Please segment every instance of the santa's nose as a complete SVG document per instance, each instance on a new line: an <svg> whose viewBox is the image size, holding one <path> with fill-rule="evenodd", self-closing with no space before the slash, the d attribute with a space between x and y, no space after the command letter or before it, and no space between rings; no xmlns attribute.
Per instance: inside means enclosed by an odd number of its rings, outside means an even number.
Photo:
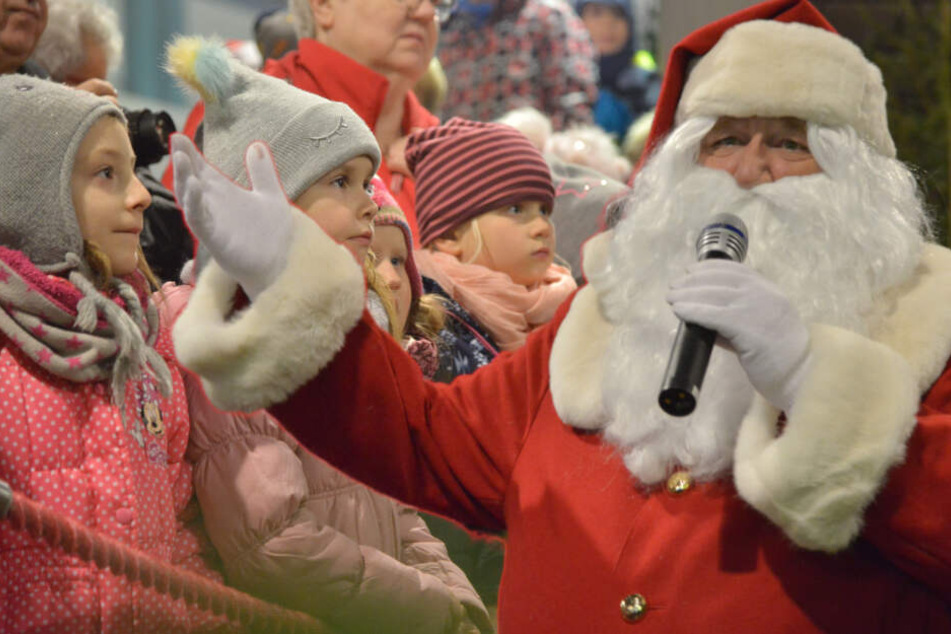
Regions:
<svg viewBox="0 0 951 634"><path fill-rule="evenodd" d="M749 142L734 154L734 162L727 169L733 176L739 186L743 188L749 189L761 184L775 181L770 162L770 150L765 143L761 134L756 134Z"/></svg>

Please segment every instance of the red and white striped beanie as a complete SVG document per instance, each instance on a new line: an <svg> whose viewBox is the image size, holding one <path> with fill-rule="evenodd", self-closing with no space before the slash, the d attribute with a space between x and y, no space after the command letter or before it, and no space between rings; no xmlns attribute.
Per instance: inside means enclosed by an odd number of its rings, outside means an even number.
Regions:
<svg viewBox="0 0 951 634"><path fill-rule="evenodd" d="M414 175L416 191L416 210L421 245L425 247L433 240L444 235L466 221L491 210L526 201L539 201L550 211L554 201L554 190L548 165L541 154L523 133L507 125L469 121L461 118L453 118L442 125L423 129L410 135L406 149L407 162Z"/></svg>

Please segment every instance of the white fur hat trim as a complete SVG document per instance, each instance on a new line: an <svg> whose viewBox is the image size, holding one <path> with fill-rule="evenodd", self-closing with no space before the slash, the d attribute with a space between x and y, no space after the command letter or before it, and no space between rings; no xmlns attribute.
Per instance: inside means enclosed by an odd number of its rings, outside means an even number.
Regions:
<svg viewBox="0 0 951 634"><path fill-rule="evenodd" d="M676 115L677 124L695 116L770 117L794 117L826 126L849 125L881 154L888 157L895 157L895 146L888 129L885 105L886 95L880 70L869 61L855 44L835 33L804 24L757 20L738 25L727 31L713 48L699 60L686 82Z"/></svg>

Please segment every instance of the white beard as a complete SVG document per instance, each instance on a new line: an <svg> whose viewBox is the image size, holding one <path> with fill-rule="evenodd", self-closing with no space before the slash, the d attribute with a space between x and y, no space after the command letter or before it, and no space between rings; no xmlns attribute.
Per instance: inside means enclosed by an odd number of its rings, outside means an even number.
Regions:
<svg viewBox="0 0 951 634"><path fill-rule="evenodd" d="M826 172L804 177L790 177L749 190L740 189L729 174L696 166L695 143L712 124L710 120L690 123L678 130L650 161L625 204L625 217L614 230L608 268L588 281L598 290L603 314L615 327L603 367L602 394L610 422L604 430L605 439L621 448L627 467L640 483L650 486L662 481L674 468L686 468L699 480L712 480L729 472L739 425L751 402L753 390L734 353L718 345L712 355L696 410L689 416L674 419L657 406L657 396L679 322L665 300L668 285L696 260L695 239L716 213L729 212L741 217L750 232L747 264L775 283L787 295L806 323L821 322L865 334L881 314L880 292L909 278L917 263L927 224L911 175L899 163L870 154L852 132L810 127L810 145ZM861 166L885 183L855 182L855 161L868 159L874 164ZM889 179L882 171L881 160L902 178Z"/></svg>

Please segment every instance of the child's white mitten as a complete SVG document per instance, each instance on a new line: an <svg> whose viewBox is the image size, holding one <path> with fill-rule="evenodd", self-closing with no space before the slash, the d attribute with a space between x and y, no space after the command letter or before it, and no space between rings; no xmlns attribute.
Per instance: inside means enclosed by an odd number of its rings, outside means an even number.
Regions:
<svg viewBox="0 0 951 634"><path fill-rule="evenodd" d="M777 287L746 265L726 260L707 260L691 266L686 276L672 285L667 298L675 314L682 320L714 330L732 346L753 387L777 408L788 412L793 405L808 364L810 334L795 308Z"/></svg>
<svg viewBox="0 0 951 634"><path fill-rule="evenodd" d="M171 140L175 195L184 212L187 223L200 242L206 247L224 271L237 281L252 300L272 284L287 264L287 254L292 236L292 206L286 197L269 150L263 142L252 142L246 150L245 163L251 188L245 189L228 178L207 162L189 138L177 133Z"/></svg>

